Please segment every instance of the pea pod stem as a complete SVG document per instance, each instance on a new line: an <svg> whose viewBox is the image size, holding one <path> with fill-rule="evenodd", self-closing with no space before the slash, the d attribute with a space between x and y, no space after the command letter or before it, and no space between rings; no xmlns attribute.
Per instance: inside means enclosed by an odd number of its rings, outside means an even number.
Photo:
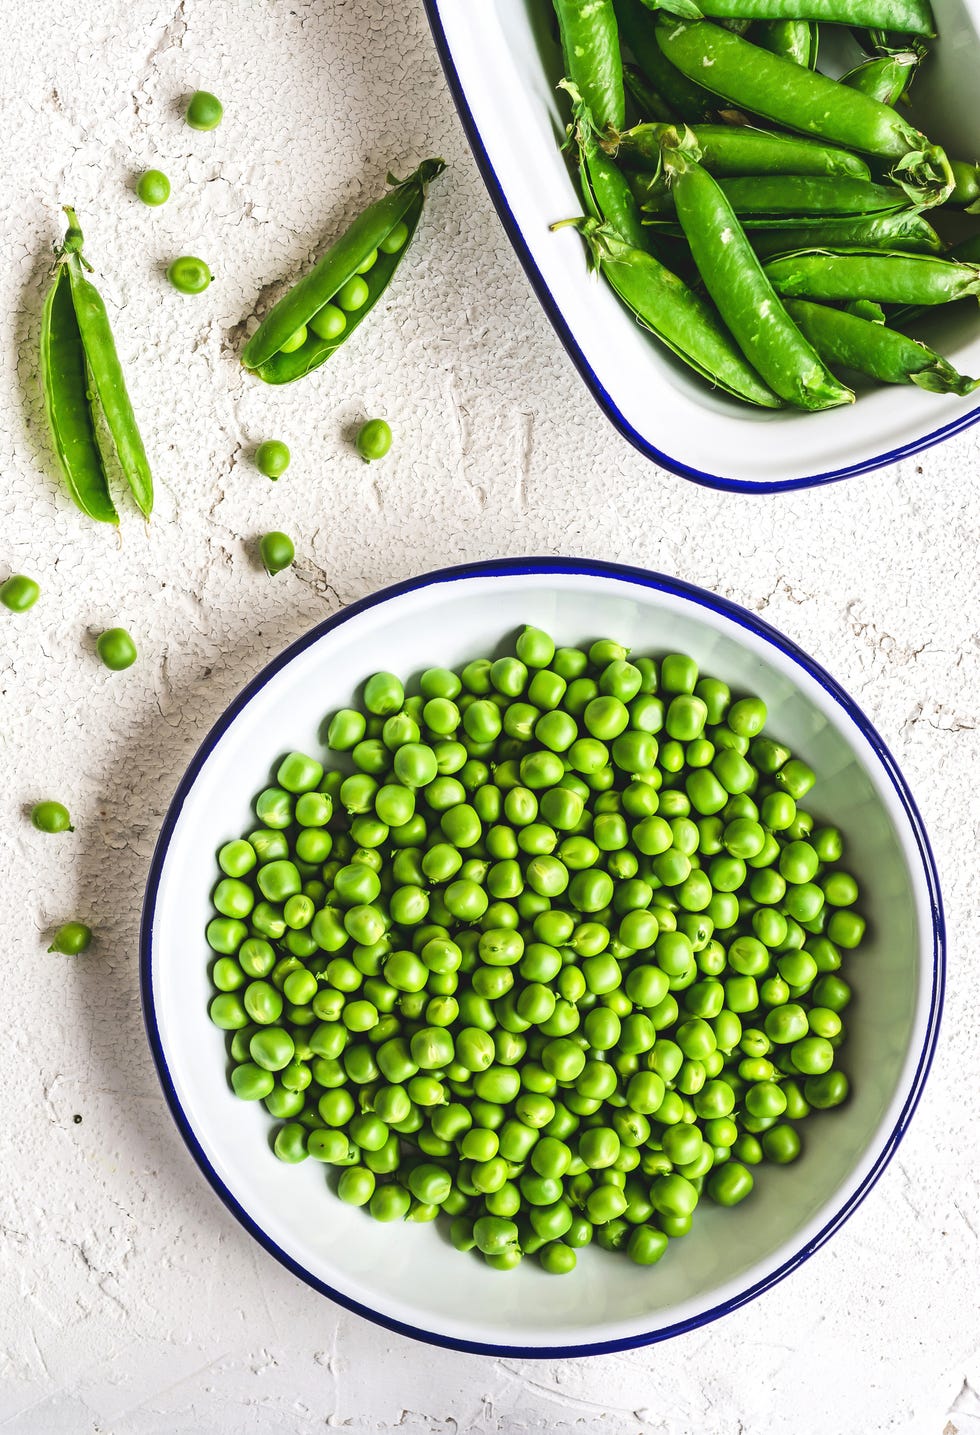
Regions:
<svg viewBox="0 0 980 1435"><path fill-rule="evenodd" d="M743 400L764 407L779 407L779 400L746 361L719 320L714 310L676 275L648 253L629 247L612 229L592 219L560 222L576 224L587 243L594 263L640 323L710 383Z"/></svg>
<svg viewBox="0 0 980 1435"><path fill-rule="evenodd" d="M686 19L798 20L875 27L882 26L928 37L935 36L935 24L929 0L695 0L642 0L649 9L668 13Z"/></svg>
<svg viewBox="0 0 980 1435"><path fill-rule="evenodd" d="M352 320L339 340L318 340L311 337L299 349L281 354L282 347L318 313L357 272L358 268L401 223L409 225L409 243L420 216L427 185L446 168L442 159L428 159L403 182L388 176L393 188L364 211L303 278L299 280L267 314L243 350L241 363L271 383L289 382L319 366L345 340L356 324ZM356 316L358 323L379 298L408 247L408 242L394 255L380 254L369 282L370 298Z"/></svg>
<svg viewBox="0 0 980 1435"><path fill-rule="evenodd" d="M788 315L718 182L697 161L698 150L692 135L676 131L663 137L664 163L672 185L677 213L699 272L726 325L750 363L780 398L801 408L817 410L853 402L854 394L834 377Z"/></svg>
<svg viewBox="0 0 980 1435"><path fill-rule="evenodd" d="M953 178L946 155L889 106L816 72L810 71L707 22L659 21L656 30L658 42L666 57L685 74L694 75L727 100L745 110L797 131L894 162L890 176L922 207L943 202L952 188Z"/></svg>
<svg viewBox="0 0 980 1435"><path fill-rule="evenodd" d="M88 515L100 521L118 523L118 516L109 494L103 454L99 443L97 418L102 414L122 471L141 512L148 518L153 507L153 482L146 453L129 398L104 302L86 272L93 269L82 253L83 235L73 208L65 207L69 227L56 261L56 275L43 312L41 342L41 371L46 410L61 470L74 501Z"/></svg>
<svg viewBox="0 0 980 1435"><path fill-rule="evenodd" d="M787 310L817 351L829 364L842 366L886 383L915 385L931 392L965 396L980 387L980 381L961 374L944 358L923 344L885 326L882 322L804 300L788 300Z"/></svg>
<svg viewBox="0 0 980 1435"><path fill-rule="evenodd" d="M769 278L779 293L787 297L827 300L871 299L883 303L932 306L970 297L980 297L980 265L921 254L901 254L854 250L835 252L820 250L787 254L771 261L765 268Z"/></svg>
<svg viewBox="0 0 980 1435"><path fill-rule="evenodd" d="M870 169L861 158L844 150L800 137L748 127L705 123L691 126L705 169L717 176L755 175L838 175L870 181ZM626 167L658 172L661 166L661 140L668 126L662 123L646 123L622 132L614 141L615 153Z"/></svg>
<svg viewBox="0 0 980 1435"><path fill-rule="evenodd" d="M558 20L566 74L574 85L600 128L621 129L625 120L625 98L617 19L612 0L552 0Z"/></svg>

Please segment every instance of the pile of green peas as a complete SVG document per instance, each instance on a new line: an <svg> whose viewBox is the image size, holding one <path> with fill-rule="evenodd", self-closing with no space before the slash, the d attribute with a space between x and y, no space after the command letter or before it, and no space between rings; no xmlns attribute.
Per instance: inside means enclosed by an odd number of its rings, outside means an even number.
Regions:
<svg viewBox="0 0 980 1435"><path fill-rule="evenodd" d="M449 1219L452 1244L506 1270L533 1254L549 1273L572 1271L578 1249L592 1242L647 1266L689 1230L701 1196L728 1208L751 1194L756 1166L793 1162L801 1153L803 1119L846 1101L849 1081L836 1062L851 991L839 968L866 933L838 828L818 825L804 805L816 776L787 746L765 735L766 705L756 696L737 697L684 654L635 658L615 640L559 648L543 630L525 627L507 656L422 672L412 697L393 673L374 673L356 705L333 713L326 735L337 766L292 751L255 801L256 829L222 847L207 940L213 953L211 1019L228 1034L232 1089L244 1100L261 1101L278 1123L273 1150L286 1163L314 1159L335 1169L337 1194L382 1221Z"/></svg>

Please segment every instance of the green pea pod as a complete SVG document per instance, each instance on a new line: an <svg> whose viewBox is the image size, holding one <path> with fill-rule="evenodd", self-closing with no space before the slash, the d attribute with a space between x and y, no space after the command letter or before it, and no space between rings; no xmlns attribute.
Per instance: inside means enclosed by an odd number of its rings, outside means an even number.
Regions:
<svg viewBox="0 0 980 1435"><path fill-rule="evenodd" d="M753 42L766 50L811 70L816 68L819 40L819 26L812 21L789 19L757 21L752 28L749 36Z"/></svg>
<svg viewBox="0 0 980 1435"><path fill-rule="evenodd" d="M72 299L92 386L114 444L120 466L141 512L149 518L153 505L153 482L146 453L129 398L104 303L96 288L84 273L80 251L71 251L63 261L68 273ZM72 210L67 210L71 225L78 227Z"/></svg>
<svg viewBox="0 0 980 1435"><path fill-rule="evenodd" d="M840 83L861 92L889 106L894 106L905 96L924 55L922 47L906 51L872 57L840 77Z"/></svg>
<svg viewBox="0 0 980 1435"><path fill-rule="evenodd" d="M59 466L72 499L80 510L97 521L118 524L118 515L110 496L103 459L98 445L92 408L89 400L90 382L66 267L59 263L54 281L46 297L41 324L40 368L47 417Z"/></svg>
<svg viewBox="0 0 980 1435"><path fill-rule="evenodd" d="M908 210L907 196L898 187L879 185L843 176L773 174L769 175L722 177L717 181L738 216L766 216L772 218L810 218L878 214ZM674 208L673 190L664 187L662 179L656 176L634 176L633 187L644 211L659 214L672 212Z"/></svg>
<svg viewBox="0 0 980 1435"><path fill-rule="evenodd" d="M611 229L591 219L576 222L589 247L594 263L639 322L708 382L749 403L770 408L780 407L778 399L747 363L709 304L651 255L628 245Z"/></svg>
<svg viewBox="0 0 980 1435"><path fill-rule="evenodd" d="M930 306L980 295L980 265L921 254L905 254L855 250L836 252L823 250L799 252L782 256L766 264L766 272L776 291L787 297L821 300L871 299L881 303Z"/></svg>
<svg viewBox="0 0 980 1435"><path fill-rule="evenodd" d="M947 202L956 205L966 207L968 213L980 212L980 166L954 159L951 163L955 184Z"/></svg>
<svg viewBox="0 0 980 1435"><path fill-rule="evenodd" d="M662 96L672 113L691 122L706 118L717 110L717 98L704 87L680 72L665 56L657 42L655 28L656 20L640 0L613 0L621 38L628 47L637 65L656 93Z"/></svg>
<svg viewBox="0 0 980 1435"><path fill-rule="evenodd" d="M825 362L859 372L885 383L912 384L931 392L965 396L980 387L980 381L958 373L948 361L925 345L873 320L822 305L799 300L790 300L785 307Z"/></svg>
<svg viewBox="0 0 980 1435"><path fill-rule="evenodd" d="M944 247L941 238L922 216L912 209L896 213L820 220L775 221L755 218L742 218L743 226L748 230L753 247L760 257L765 258L805 249L839 249L851 247L897 251L940 254Z"/></svg>
<svg viewBox="0 0 980 1435"><path fill-rule="evenodd" d="M362 213L311 269L269 312L243 350L241 363L267 382L279 385L300 378L320 366L348 337L376 303L393 276L418 225L428 184L446 168L442 159L428 159L403 182L388 176L392 189ZM408 227L408 240L393 254L378 252L375 264L363 275L369 291L366 303L349 316L345 331L337 338L323 339L311 333L296 350L280 351L326 305L400 223Z"/></svg>
<svg viewBox="0 0 980 1435"><path fill-rule="evenodd" d="M797 131L895 162L890 175L922 207L943 202L952 189L953 177L946 154L888 106L819 73L807 70L713 24L657 21L657 40L666 57L685 74L697 76L718 94L743 109Z"/></svg>
<svg viewBox="0 0 980 1435"><path fill-rule="evenodd" d="M617 20L612 0L553 0L558 19L566 74L575 86L600 128L622 129L625 120L625 97Z"/></svg>
<svg viewBox="0 0 980 1435"><path fill-rule="evenodd" d="M960 241L949 249L946 255L947 260L980 266L980 232ZM920 306L910 305L891 311L891 321L893 325L903 325L921 317L926 311Z"/></svg>
<svg viewBox="0 0 980 1435"><path fill-rule="evenodd" d="M673 119L667 104L648 82L638 68L632 65L625 65L623 73L626 89L643 118L647 122Z"/></svg>
<svg viewBox="0 0 980 1435"><path fill-rule="evenodd" d="M568 140L575 145L578 153L580 186L588 214L609 225L629 244L639 249L650 249L653 241L649 233L643 228L639 207L625 176L607 152L600 146L598 131L590 111L572 82L565 80L560 85L568 91L573 103L573 121Z"/></svg>
<svg viewBox="0 0 980 1435"><path fill-rule="evenodd" d="M853 402L854 394L834 377L788 315L725 194L718 182L697 162L697 147L689 131L664 137L664 161L673 189L677 213L704 284L736 341L757 372L781 399L807 410L819 410Z"/></svg>
<svg viewBox="0 0 980 1435"><path fill-rule="evenodd" d="M690 126L702 155L700 163L715 176L764 175L839 175L865 181L870 181L870 169L861 158L844 150L807 139L744 126L698 124ZM659 122L637 125L618 136L617 158L628 168L658 172L661 164L661 139L668 126ZM907 198L902 194L902 203L907 205Z"/></svg>
<svg viewBox="0 0 980 1435"><path fill-rule="evenodd" d="M929 0L697 0L696 5L690 0L642 0L650 9L663 11L685 19L805 20L834 24L849 24L870 27L894 21L896 27L909 33L932 37L937 32Z"/></svg>

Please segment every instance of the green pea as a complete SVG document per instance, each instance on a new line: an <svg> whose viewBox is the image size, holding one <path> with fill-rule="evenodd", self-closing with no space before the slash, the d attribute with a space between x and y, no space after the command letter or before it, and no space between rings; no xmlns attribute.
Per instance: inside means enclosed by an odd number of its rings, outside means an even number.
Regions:
<svg viewBox="0 0 980 1435"><path fill-rule="evenodd" d="M220 123L223 116L223 107L220 101L210 92L199 90L190 95L185 111L185 121L191 128L201 131L209 131L215 129Z"/></svg>
<svg viewBox="0 0 980 1435"><path fill-rule="evenodd" d="M259 444L254 455L254 462L260 473L272 480L278 480L289 466L291 456L287 445L279 440L267 440Z"/></svg>
<svg viewBox="0 0 980 1435"><path fill-rule="evenodd" d="M251 1062L245 1062L235 1067L231 1073L231 1084L236 1095L241 1099L251 1101L263 1100L269 1096L275 1085L273 1073Z"/></svg>
<svg viewBox="0 0 980 1435"><path fill-rule="evenodd" d="M212 274L204 261L194 256L182 255L171 261L166 271L166 276L173 288L184 294L198 294L204 292L212 281Z"/></svg>
<svg viewBox="0 0 980 1435"><path fill-rule="evenodd" d="M265 570L271 577L291 566L295 556L295 550L291 539L280 531L271 531L262 536L259 543L259 552Z"/></svg>
<svg viewBox="0 0 980 1435"><path fill-rule="evenodd" d="M101 633L96 642L97 652L104 665L112 671L119 671L127 669L136 661L137 653L136 646L128 632L124 628L116 627L108 629Z"/></svg>
<svg viewBox="0 0 980 1435"><path fill-rule="evenodd" d="M328 303L315 313L308 323L308 328L318 337L328 342L332 342L340 338L347 326L346 316L342 309L332 303Z"/></svg>
<svg viewBox="0 0 980 1435"><path fill-rule="evenodd" d="M381 459L389 452L392 442L392 434L389 424L383 419L369 419L360 427L356 436L355 444L358 452L365 461L375 461ZM363 280L353 278L343 287L338 296L338 303L342 309L355 310L362 307L368 296L367 287ZM358 302L352 302L352 298L360 295L362 288L365 297ZM361 288L353 289L358 284Z"/></svg>
<svg viewBox="0 0 980 1435"><path fill-rule="evenodd" d="M391 254L399 252L405 245L409 236L408 225L399 221L379 243L378 248L382 253Z"/></svg>
<svg viewBox="0 0 980 1435"><path fill-rule="evenodd" d="M10 612L19 613L28 611L36 602L40 594L40 586L34 579L21 574L15 574L7 578L0 586L0 601Z"/></svg>
<svg viewBox="0 0 980 1435"><path fill-rule="evenodd" d="M333 297L333 302L343 311L347 313L353 313L362 308L368 301L370 294L369 288L363 277L355 274L345 282Z"/></svg>

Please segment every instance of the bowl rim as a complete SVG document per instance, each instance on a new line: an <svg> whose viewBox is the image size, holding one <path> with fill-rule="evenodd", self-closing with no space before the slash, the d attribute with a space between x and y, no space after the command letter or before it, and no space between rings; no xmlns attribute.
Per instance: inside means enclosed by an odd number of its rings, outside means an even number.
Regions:
<svg viewBox="0 0 980 1435"><path fill-rule="evenodd" d="M674 474L707 487L728 492L764 494L810 488L855 477L914 456L980 422L980 404L967 413L893 449L887 449L867 459L830 470L794 478L753 481L706 472L688 464L658 448L629 422L590 364L533 257L482 140L480 129L470 108L440 13L448 0L423 0L433 39L451 95L478 168L501 223L537 297L572 362L596 402L617 431L644 456Z"/></svg>
<svg viewBox="0 0 980 1435"><path fill-rule="evenodd" d="M594 559L531 556L483 560L434 570L381 588L314 625L262 668L231 701L203 739L180 780L164 816L147 877L139 938L139 978L144 1027L164 1096L184 1142L212 1189L249 1234L296 1277L348 1310L394 1332L444 1348L497 1357L555 1359L612 1353L653 1344L707 1325L761 1295L798 1268L833 1235L867 1196L897 1150L919 1101L935 1053L943 1007L946 965L945 920L937 868L921 815L895 759L869 719L829 673L789 639L756 614L700 586L651 570ZM678 598L722 616L754 634L801 668L831 696L872 748L904 812L919 855L930 906L932 929L932 977L927 1020L917 1063L904 1104L874 1164L860 1184L809 1241L773 1271L726 1300L684 1320L620 1338L552 1346L522 1346L470 1340L415 1326L370 1308L319 1279L278 1245L256 1222L216 1172L198 1140L177 1095L157 1017L153 991L153 928L162 873L183 804L207 759L239 714L283 668L329 633L361 613L412 592L462 580L549 574L614 579Z"/></svg>

